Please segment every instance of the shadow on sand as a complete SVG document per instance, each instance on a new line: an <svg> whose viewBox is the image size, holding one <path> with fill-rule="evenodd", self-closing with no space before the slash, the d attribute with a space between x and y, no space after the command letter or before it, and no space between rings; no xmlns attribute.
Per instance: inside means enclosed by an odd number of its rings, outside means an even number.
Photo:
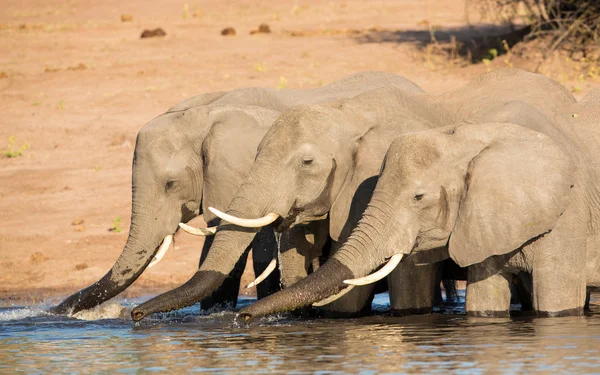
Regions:
<svg viewBox="0 0 600 375"><path fill-rule="evenodd" d="M506 53L506 49L523 40L530 31L530 27L516 27L508 25L499 25L484 24L480 25L445 28L439 30L432 26L425 30L386 30L372 29L354 36L359 43L394 43L398 44L407 43L413 44L420 50L425 50L434 47L437 51L464 58L469 62L476 63L485 58L489 58L491 49L495 49L498 55Z"/></svg>

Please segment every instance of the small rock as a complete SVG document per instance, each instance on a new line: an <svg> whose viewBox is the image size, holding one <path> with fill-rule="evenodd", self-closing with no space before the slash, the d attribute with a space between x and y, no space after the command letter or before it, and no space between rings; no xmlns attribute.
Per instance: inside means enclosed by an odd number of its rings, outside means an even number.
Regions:
<svg viewBox="0 0 600 375"><path fill-rule="evenodd" d="M36 265L44 262L48 260L49 258L44 255L40 252L35 252L35 253L31 255L29 260L31 263Z"/></svg>
<svg viewBox="0 0 600 375"><path fill-rule="evenodd" d="M71 224L71 225L75 226L80 225L84 223L84 219L80 218L76 218L78 219L73 220Z"/></svg>
<svg viewBox="0 0 600 375"><path fill-rule="evenodd" d="M264 24L260 24L258 30L252 30L250 33L251 35L259 33L265 33L263 34L272 33L268 24L262 23Z"/></svg>
<svg viewBox="0 0 600 375"><path fill-rule="evenodd" d="M90 267L85 263L80 263L75 266L75 270L79 271L84 270Z"/></svg>
<svg viewBox="0 0 600 375"><path fill-rule="evenodd" d="M129 22L133 21L133 16L130 14L122 14L120 17L121 21L124 22Z"/></svg>
<svg viewBox="0 0 600 375"><path fill-rule="evenodd" d="M226 36L235 36L236 34L236 30L232 27L226 27L228 28L224 28L221 32L221 35Z"/></svg>
<svg viewBox="0 0 600 375"><path fill-rule="evenodd" d="M0 79L8 78L8 74L2 71L1 73L0 71Z"/></svg>
<svg viewBox="0 0 600 375"><path fill-rule="evenodd" d="M87 68L86 64L80 63L79 64L75 66L67 67L67 70L73 71L80 70L86 70Z"/></svg>
<svg viewBox="0 0 600 375"><path fill-rule="evenodd" d="M144 30L141 35L140 38L160 37L166 36L166 32L161 28L157 28L153 30Z"/></svg>

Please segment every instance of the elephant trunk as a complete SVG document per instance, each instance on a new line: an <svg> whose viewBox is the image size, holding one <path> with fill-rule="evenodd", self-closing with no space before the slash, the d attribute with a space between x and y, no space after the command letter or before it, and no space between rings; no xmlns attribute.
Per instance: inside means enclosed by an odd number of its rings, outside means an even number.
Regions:
<svg viewBox="0 0 600 375"><path fill-rule="evenodd" d="M111 269L98 281L88 287L73 294L57 306L50 309L52 313L61 314L76 313L80 311L92 308L114 297L126 289L141 275L151 262L159 247L167 235L172 234L176 231L179 215L157 215L153 213L138 213L134 198L134 207L128 239L121 254ZM153 220L158 216L160 220Z"/></svg>
<svg viewBox="0 0 600 375"><path fill-rule="evenodd" d="M219 226L209 253L197 272L191 279L181 286L173 290L158 296L140 305L132 310L132 319L137 322L153 312L165 312L192 305L212 295L228 276L242 258L260 228L250 228L240 227L223 221ZM259 177L251 178L241 188L240 192L231 202L227 214L242 218L252 218L265 216L267 208L271 209L273 197L268 194L269 189L262 184L254 181L260 181Z"/></svg>
<svg viewBox="0 0 600 375"><path fill-rule="evenodd" d="M336 293L343 288L343 280L354 277L352 271L342 263L336 259L331 259L316 272L311 274L290 287L282 290L263 299L241 310L239 316L247 322L266 315L293 310L316 302Z"/></svg>
<svg viewBox="0 0 600 375"><path fill-rule="evenodd" d="M213 271L197 271L185 284L175 289L165 293L146 302L132 310L131 314L134 321L139 321L148 315L157 312L165 312L190 306L208 297L224 282L227 275Z"/></svg>
<svg viewBox="0 0 600 375"><path fill-rule="evenodd" d="M132 284L144 271L152 259L157 247L161 244L161 239L147 243L133 245L132 234L130 234L123 252L110 271L104 275L101 279L88 287L77 292L66 299L57 306L49 310L53 313L62 314L73 313L92 308L116 296ZM153 249L149 251L146 249Z"/></svg>
<svg viewBox="0 0 600 375"><path fill-rule="evenodd" d="M57 306L51 308L49 311L55 314L63 314L76 313L80 311L92 308L114 297L127 287L130 284L123 284L122 287L112 280L113 271L111 270L98 281L86 288L81 290L67 298Z"/></svg>

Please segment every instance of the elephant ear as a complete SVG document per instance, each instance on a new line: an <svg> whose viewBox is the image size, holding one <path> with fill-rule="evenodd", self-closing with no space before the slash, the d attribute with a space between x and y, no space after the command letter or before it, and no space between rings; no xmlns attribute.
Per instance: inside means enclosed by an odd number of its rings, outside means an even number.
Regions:
<svg viewBox="0 0 600 375"><path fill-rule="evenodd" d="M260 107L237 105L214 106L207 117L211 127L203 141L201 150L203 165L203 192L202 207L206 222L215 225L210 222L217 218L207 207L213 207L223 210L227 208L234 197L240 185L246 178L255 159L257 147L264 135L278 116L280 112Z"/></svg>
<svg viewBox="0 0 600 375"><path fill-rule="evenodd" d="M459 147L467 149L475 140L467 135L479 134L480 152L472 152L463 162L468 165L465 177L465 190L459 206L457 218L449 243L449 254L462 268L482 261L491 256L505 254L517 249L527 242L551 230L568 205L570 192L574 182L574 167L572 161L552 139L540 133L512 124L486 124L482 125L465 125L455 132L455 137L463 137ZM480 135L496 133L491 140Z"/></svg>
<svg viewBox="0 0 600 375"><path fill-rule="evenodd" d="M356 140L353 146L351 163L349 175L343 185L330 210L330 237L336 241L343 241L348 238L352 230L356 226L368 204L377 182L377 176L381 167L381 161L384 157L389 139L393 139L392 135L383 134L375 128L371 128L363 135Z"/></svg>

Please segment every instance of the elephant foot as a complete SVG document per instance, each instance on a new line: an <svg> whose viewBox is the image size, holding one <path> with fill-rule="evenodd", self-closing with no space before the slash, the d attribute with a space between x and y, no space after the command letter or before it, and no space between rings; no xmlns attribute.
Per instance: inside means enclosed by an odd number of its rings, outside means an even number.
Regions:
<svg viewBox="0 0 600 375"><path fill-rule="evenodd" d="M579 307L581 308L575 308L557 311L536 311L536 315L539 317L548 318L559 317L580 316L584 315L584 311L583 307Z"/></svg>
<svg viewBox="0 0 600 375"><path fill-rule="evenodd" d="M210 298L203 300L200 304L200 311L213 311L230 310L235 308L237 301L235 300L222 300L216 301Z"/></svg>
<svg viewBox="0 0 600 375"><path fill-rule="evenodd" d="M309 306L307 306L294 310L291 312L292 316L301 318L312 317L316 317L316 312Z"/></svg>
<svg viewBox="0 0 600 375"><path fill-rule="evenodd" d="M490 310L485 310L483 311L467 311L467 316L472 317L494 318L506 318L510 317L510 312L507 310L492 311Z"/></svg>
<svg viewBox="0 0 600 375"><path fill-rule="evenodd" d="M467 316L480 317L510 317L511 286L513 275L505 271L501 270L502 266L497 264L493 256L482 262L469 267L467 279L466 298L466 308Z"/></svg>
<svg viewBox="0 0 600 375"><path fill-rule="evenodd" d="M395 309L393 307L390 311L391 314L395 316L421 315L428 314L432 313L432 307L419 307L421 308L417 308Z"/></svg>
<svg viewBox="0 0 600 375"><path fill-rule="evenodd" d="M320 309L315 310L318 317L322 318L339 319L358 318L370 315L372 310L371 311L371 306L367 306L369 307L363 309L359 311L332 311L328 310Z"/></svg>

